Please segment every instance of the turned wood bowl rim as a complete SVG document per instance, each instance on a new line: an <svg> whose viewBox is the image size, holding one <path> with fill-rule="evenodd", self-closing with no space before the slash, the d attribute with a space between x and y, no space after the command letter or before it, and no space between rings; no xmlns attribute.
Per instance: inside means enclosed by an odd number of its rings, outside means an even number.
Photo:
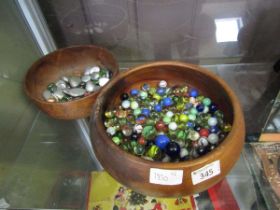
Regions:
<svg viewBox="0 0 280 210"><path fill-rule="evenodd" d="M46 105L65 105L65 104L69 105L88 100L89 99L93 98L98 95L103 88L108 85L108 84L113 78L117 76L119 72L119 68L118 63L115 58L113 54L108 50L105 48L99 46L93 45L75 45L73 46L66 47L64 48L60 48L50 53L43 56L34 62L28 70L25 76L24 81L24 92L33 100L41 104ZM45 101L45 100L35 96L31 93L27 87L28 81L29 83L28 78L31 73L31 71L33 72L42 61L47 58L55 55L60 53L64 51L68 51L74 49L79 49L77 48L82 48L87 49L85 48L100 50L105 52L111 56L113 58L116 65L116 70L112 71L112 76L107 84L106 84L98 90L88 95L81 98L69 101L61 102L51 102Z"/></svg>
<svg viewBox="0 0 280 210"><path fill-rule="evenodd" d="M121 72L111 81L109 85L102 89L98 98L97 98L95 106L91 116L92 126L96 126L96 130L101 136L102 141L119 155L120 154L124 156L123 159L129 159L132 164L139 165L144 167L147 166L151 168L177 169L181 169L209 163L210 156L215 158L213 159L219 160L223 153L225 148L229 146L233 147L233 141L242 141L242 145L244 140L245 139L234 139L235 134L241 129L240 132L244 132L245 128L243 113L238 99L236 95L226 83L225 81L207 69L197 65L191 64L186 63L178 61L158 61L156 62L152 62L133 67L125 71ZM111 140L111 139L106 133L102 119L103 114L99 111L104 101L104 95L112 87L119 82L119 80L135 72L141 71L141 69L152 67L160 67L163 66L170 66L186 68L185 70L191 69L191 70L199 72L214 80L220 84L229 98L233 111L233 116L232 129L223 141L214 150L201 157L191 160L179 162L159 162L147 160L129 153L123 150ZM94 147L94 151L99 149ZM226 148L229 149L235 149L233 148ZM100 121L103 123L98 123ZM94 142L94 139L91 140Z"/></svg>

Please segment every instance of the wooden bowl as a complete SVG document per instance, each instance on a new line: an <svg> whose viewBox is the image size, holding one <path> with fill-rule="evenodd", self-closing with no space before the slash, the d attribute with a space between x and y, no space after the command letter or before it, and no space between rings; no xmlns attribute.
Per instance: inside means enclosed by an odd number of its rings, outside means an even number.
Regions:
<svg viewBox="0 0 280 210"><path fill-rule="evenodd" d="M167 61L146 64L133 68L120 74L110 82L111 83L102 90L95 104L95 109L92 114L91 127L91 137L94 150L98 159L106 170L117 180L124 185L134 190L151 196L166 197L189 195L204 191L224 178L239 158L244 142L245 129L243 115L238 99L226 83L220 78L202 67L179 62ZM232 130L221 144L211 152L199 158L189 161L174 163L168 163L154 162L137 157L124 151L120 148L108 137L103 124L104 120L104 111L109 108L113 107L120 102L119 95L133 87L138 87L145 82L157 82L160 80L166 80L169 85L173 85L188 84L189 86L198 88L203 95L209 96L212 100L218 104L220 109L224 112L226 120L232 124Z"/></svg>
<svg viewBox="0 0 280 210"><path fill-rule="evenodd" d="M113 55L107 50L103 48L91 45L86 45L84 46L76 46L57 50L43 57L34 63L27 72L24 83L24 90L27 95L41 110L50 116L59 119L69 120L88 117L91 112L93 103L94 103L100 91L100 90L82 98L66 102L53 103L45 101L42 95L48 84L56 81L63 76L79 75L84 72L85 68L97 65L103 66L109 69L112 73L112 79L118 72L118 65Z"/></svg>

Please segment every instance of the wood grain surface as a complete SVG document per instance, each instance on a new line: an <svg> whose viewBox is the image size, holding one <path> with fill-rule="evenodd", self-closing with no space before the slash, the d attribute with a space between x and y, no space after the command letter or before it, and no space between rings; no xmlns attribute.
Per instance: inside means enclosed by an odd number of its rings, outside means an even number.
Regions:
<svg viewBox="0 0 280 210"><path fill-rule="evenodd" d="M60 49L43 57L34 63L27 72L24 83L24 90L28 97L44 112L50 116L59 119L69 120L88 117L91 113L92 107L100 91L99 90L85 97L71 101L65 102L53 103L45 101L42 96L43 91L44 91L49 83L57 81L63 76L78 76L82 74L87 67L91 67L95 65L106 67L113 73L112 77L116 76L118 72L118 64L113 55L107 50L103 48L91 45L85 45L81 46L76 46Z"/></svg>
<svg viewBox="0 0 280 210"><path fill-rule="evenodd" d="M98 159L106 170L117 180L124 185L131 188L136 191L152 196L165 197L171 197L194 194L206 190L224 178L239 158L244 142L245 128L242 110L238 99L228 85L220 78L206 69L198 66L180 62L172 61L162 61L141 65L121 73L114 78L101 92L97 100L91 116L91 138L95 153ZM232 122L232 129L224 141L213 151L197 159L183 162L173 163L168 163L154 162L142 159L126 152L113 143L110 137L107 136L103 123L104 119L103 115L105 110L111 108L119 102L119 95L132 87L139 87L140 84L159 81L163 79L167 81L169 85L175 85L186 84L198 88L201 93L209 97L218 104L220 109L224 112L227 121ZM183 180L182 184L172 186L153 184L149 183L150 168L154 168L172 170L183 170ZM195 185L192 184L191 172L192 172L216 160L220 160L221 173L210 179Z"/></svg>

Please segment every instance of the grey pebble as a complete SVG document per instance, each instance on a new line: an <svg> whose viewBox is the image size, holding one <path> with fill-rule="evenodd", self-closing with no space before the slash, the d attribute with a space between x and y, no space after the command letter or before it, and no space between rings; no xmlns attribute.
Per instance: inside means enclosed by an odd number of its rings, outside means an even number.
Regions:
<svg viewBox="0 0 280 210"><path fill-rule="evenodd" d="M55 83L58 88L65 89L67 86L66 82L63 80L59 80Z"/></svg>
<svg viewBox="0 0 280 210"><path fill-rule="evenodd" d="M101 69L97 66L93 66L93 67L86 68L84 74L85 75L89 75L94 73L95 72L99 72L100 70Z"/></svg>
<svg viewBox="0 0 280 210"><path fill-rule="evenodd" d="M86 91L88 92L92 92L97 90L98 88L99 90L99 87L95 85L92 81L88 81L86 84Z"/></svg>
<svg viewBox="0 0 280 210"><path fill-rule="evenodd" d="M62 76L61 79L66 82L69 82L69 78L65 76Z"/></svg>
<svg viewBox="0 0 280 210"><path fill-rule="evenodd" d="M81 88L73 88L69 90L69 95L75 97L83 96L85 94L86 90Z"/></svg>
<svg viewBox="0 0 280 210"><path fill-rule="evenodd" d="M97 72L95 72L91 74L91 79L94 80L98 80L100 78L100 74Z"/></svg>
<svg viewBox="0 0 280 210"><path fill-rule="evenodd" d="M57 88L57 89L53 94L54 97L59 100L60 98L61 100L64 96L63 90L61 88Z"/></svg>
<svg viewBox="0 0 280 210"><path fill-rule="evenodd" d="M43 93L43 97L47 102L48 100L48 99L52 98L52 94L49 90L45 90Z"/></svg>
<svg viewBox="0 0 280 210"><path fill-rule="evenodd" d="M73 87L77 87L81 82L81 81L80 77L71 77L69 81L69 82L72 88Z"/></svg>
<svg viewBox="0 0 280 210"><path fill-rule="evenodd" d="M81 80L84 82L89 82L87 81L91 80L91 76L89 75L85 75L83 76L82 76Z"/></svg>

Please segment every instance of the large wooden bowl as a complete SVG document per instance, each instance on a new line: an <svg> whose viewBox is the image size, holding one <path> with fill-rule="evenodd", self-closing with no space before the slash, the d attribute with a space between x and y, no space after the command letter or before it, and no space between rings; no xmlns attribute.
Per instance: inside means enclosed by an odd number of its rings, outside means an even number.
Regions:
<svg viewBox="0 0 280 210"><path fill-rule="evenodd" d="M142 65L131 69L120 74L112 80L110 84L102 90L95 104L95 109L92 114L91 129L91 138L95 153L97 157L105 169L119 182L136 191L153 196L165 197L187 195L197 193L205 190L221 180L230 170L239 158L243 146L245 130L243 115L238 99L231 89L222 79L205 69L194 65L179 62L163 61ZM171 85L180 84L188 84L199 89L204 95L208 96L219 105L219 108L224 112L226 120L232 123L232 129L224 141L215 149L211 152L197 159L183 162L173 163L165 163L148 161L130 154L124 151L115 144L107 135L103 124L104 120L104 111L118 103L120 93L128 90L132 87L138 87L145 82L155 82L164 79ZM154 184L150 183L150 175L154 175L150 168L169 170L183 170L182 184L170 185ZM193 184L191 173L210 164L219 162L220 167L212 169L216 173L219 168L221 173L213 177L197 184ZM208 171L209 176L212 171ZM196 175L200 176L199 171ZM203 175L206 176L206 170Z"/></svg>
<svg viewBox="0 0 280 210"><path fill-rule="evenodd" d="M100 65L105 67L112 71L112 78L118 73L118 65L113 55L107 50L103 48L91 45L86 45L84 46L77 46L60 49L43 57L34 63L27 72L24 83L24 90L27 95L41 110L50 116L59 119L69 120L72 119L84 118L89 116L91 112L93 103L94 103L100 91L99 90L83 98L67 102L52 103L44 100L42 96L43 91L44 91L49 83L54 82L64 76L78 75L84 72L85 68L95 65Z"/></svg>

